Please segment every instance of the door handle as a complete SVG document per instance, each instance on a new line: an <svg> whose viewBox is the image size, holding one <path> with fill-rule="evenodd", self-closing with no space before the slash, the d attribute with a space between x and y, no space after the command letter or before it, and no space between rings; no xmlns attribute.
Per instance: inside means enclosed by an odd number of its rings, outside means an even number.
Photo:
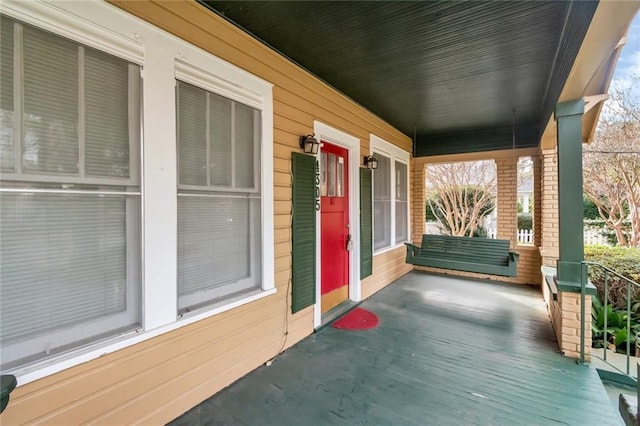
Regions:
<svg viewBox="0 0 640 426"><path fill-rule="evenodd" d="M347 235L346 246L346 250L348 251L352 251L353 247L353 242L351 238L351 234L349 234Z"/></svg>

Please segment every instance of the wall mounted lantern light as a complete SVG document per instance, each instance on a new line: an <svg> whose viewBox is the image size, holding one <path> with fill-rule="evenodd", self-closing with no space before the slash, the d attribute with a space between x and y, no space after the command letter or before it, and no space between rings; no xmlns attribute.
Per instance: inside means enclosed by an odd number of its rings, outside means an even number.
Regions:
<svg viewBox="0 0 640 426"><path fill-rule="evenodd" d="M364 156L364 158L363 163L366 168L374 170L377 169L378 165L378 160L372 155L368 155L370 156Z"/></svg>
<svg viewBox="0 0 640 426"><path fill-rule="evenodd" d="M320 143L314 138L315 134L312 135L300 136L300 140L299 144L305 153L310 154L317 155L320 145Z"/></svg>

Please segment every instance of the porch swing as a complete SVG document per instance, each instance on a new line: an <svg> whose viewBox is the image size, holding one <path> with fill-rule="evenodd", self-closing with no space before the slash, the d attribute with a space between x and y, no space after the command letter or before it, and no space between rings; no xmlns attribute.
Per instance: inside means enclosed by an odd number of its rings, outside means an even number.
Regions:
<svg viewBox="0 0 640 426"><path fill-rule="evenodd" d="M511 277L517 276L517 265L519 258L519 253L510 250L510 240L428 234L424 234L420 246L405 242L406 250L406 262L418 266L430 267ZM515 109L513 109L512 122L512 150L515 154Z"/></svg>
<svg viewBox="0 0 640 426"><path fill-rule="evenodd" d="M405 243L407 249L406 262L417 266L431 267L512 277L517 275L517 265L519 254L510 250L510 241L484 238L449 236L445 235L423 234L421 247L410 243Z"/></svg>

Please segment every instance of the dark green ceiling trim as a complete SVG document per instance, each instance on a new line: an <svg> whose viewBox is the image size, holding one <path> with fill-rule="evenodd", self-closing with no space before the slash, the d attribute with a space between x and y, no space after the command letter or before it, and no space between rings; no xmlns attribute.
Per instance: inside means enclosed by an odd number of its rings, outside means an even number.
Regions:
<svg viewBox="0 0 640 426"><path fill-rule="evenodd" d="M417 135L414 156L419 157L489 151L510 149L514 148L513 137L513 128L486 129L453 133L426 135ZM515 148L537 147L539 140L539 131L537 125L525 125L516 127L515 138Z"/></svg>

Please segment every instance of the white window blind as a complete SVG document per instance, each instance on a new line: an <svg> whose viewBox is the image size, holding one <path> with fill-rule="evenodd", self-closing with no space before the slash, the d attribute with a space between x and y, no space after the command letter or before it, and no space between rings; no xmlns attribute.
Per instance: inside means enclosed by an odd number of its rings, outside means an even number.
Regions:
<svg viewBox="0 0 640 426"><path fill-rule="evenodd" d="M396 188L395 195L395 240L396 244L407 241L408 237L408 197L407 174L407 165L401 162L395 161L395 184Z"/></svg>
<svg viewBox="0 0 640 426"><path fill-rule="evenodd" d="M14 71L13 64L14 30L12 21L4 17L0 17L0 171L11 171L15 169L15 134L13 126L14 97L13 92L13 77Z"/></svg>
<svg viewBox="0 0 640 426"><path fill-rule="evenodd" d="M140 204L138 171L139 151L139 67L118 58L2 17L2 129L0 133L1 154L12 159L2 162L0 198L0 335L2 370L10 369L139 326L141 312L140 289ZM5 76L6 69L21 71Z"/></svg>
<svg viewBox="0 0 640 426"><path fill-rule="evenodd" d="M391 162L390 158L379 153L375 152L374 155L378 160L378 167L374 172L374 185L373 189L374 195L374 251L391 245L391 176Z"/></svg>
<svg viewBox="0 0 640 426"><path fill-rule="evenodd" d="M261 117L260 111L187 83L177 81L178 117L178 310L181 314L239 293L261 288L261 194L259 186L260 166L259 158Z"/></svg>

